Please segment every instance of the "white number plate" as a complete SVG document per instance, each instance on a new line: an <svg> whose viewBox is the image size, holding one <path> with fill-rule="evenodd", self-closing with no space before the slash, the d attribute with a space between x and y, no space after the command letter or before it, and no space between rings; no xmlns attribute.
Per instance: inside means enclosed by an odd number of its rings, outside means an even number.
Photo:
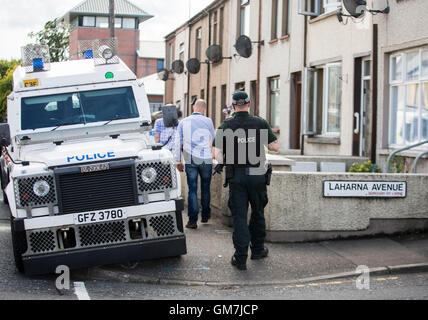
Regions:
<svg viewBox="0 0 428 320"><path fill-rule="evenodd" d="M74 214L74 220L76 225L84 224L88 224L102 222L112 221L126 219L127 217L126 211L123 209L108 209L110 210L95 211L91 212Z"/></svg>

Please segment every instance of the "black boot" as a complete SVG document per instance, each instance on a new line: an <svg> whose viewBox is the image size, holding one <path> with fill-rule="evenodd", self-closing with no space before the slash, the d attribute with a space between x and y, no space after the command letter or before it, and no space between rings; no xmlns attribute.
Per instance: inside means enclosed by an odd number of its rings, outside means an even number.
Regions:
<svg viewBox="0 0 428 320"><path fill-rule="evenodd" d="M252 252L251 257L252 260L259 260L267 257L269 252L268 248L264 247L261 251L257 252Z"/></svg>
<svg viewBox="0 0 428 320"><path fill-rule="evenodd" d="M236 259L234 255L231 260L231 264L237 268L238 269L242 271L247 270L247 267L245 263L243 264L239 264Z"/></svg>

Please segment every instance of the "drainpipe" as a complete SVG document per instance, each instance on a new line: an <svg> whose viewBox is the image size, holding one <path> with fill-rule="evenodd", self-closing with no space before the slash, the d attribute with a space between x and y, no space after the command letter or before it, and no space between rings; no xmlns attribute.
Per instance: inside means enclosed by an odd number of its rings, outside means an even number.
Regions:
<svg viewBox="0 0 428 320"><path fill-rule="evenodd" d="M261 39L261 29L262 9L262 0L259 0L259 4L258 25L258 52L257 63L257 67L256 96L256 101L255 108L254 112L256 116L259 116L260 95L260 82L261 62L261 44L262 46Z"/></svg>
<svg viewBox="0 0 428 320"><path fill-rule="evenodd" d="M307 22L307 17L303 15L304 21L304 39L303 56L304 58L303 65L302 84L304 80L305 82L304 75L304 71L307 66L307 31L308 27ZM305 99L301 99L302 103L301 109L302 107L301 113L302 117L301 124L301 132L302 130L301 139L301 154L303 157L304 153L304 144L305 138L304 140L305 135L303 131L304 129L304 120L303 116L304 112L303 111L305 107L303 104L305 101ZM303 91L304 85L302 85L302 95L305 95L305 92Z"/></svg>
<svg viewBox="0 0 428 320"><path fill-rule="evenodd" d="M190 103L189 105L190 97L190 81L191 73L187 71L187 99L187 103L185 107L185 115L189 116L192 112L192 110L190 110ZM190 50L191 48L190 44L191 40L191 30L192 26L189 22L188 27L188 33L189 31L188 38L188 61L190 58ZM186 101L186 100L184 101L185 103Z"/></svg>
<svg viewBox="0 0 428 320"><path fill-rule="evenodd" d="M207 83L206 96L207 112L206 116L209 117L210 117L210 82L211 66L210 62L207 60L206 59L207 69ZM212 29L211 26L211 11L209 11L208 16L208 46L210 46L212 41L211 34ZM202 51L201 54L202 56Z"/></svg>
<svg viewBox="0 0 428 320"><path fill-rule="evenodd" d="M378 87L378 24L373 24L373 36L372 59L372 115L372 119L373 119L372 123L371 156L371 160L374 164L376 162L377 134L377 115L378 105L377 101Z"/></svg>

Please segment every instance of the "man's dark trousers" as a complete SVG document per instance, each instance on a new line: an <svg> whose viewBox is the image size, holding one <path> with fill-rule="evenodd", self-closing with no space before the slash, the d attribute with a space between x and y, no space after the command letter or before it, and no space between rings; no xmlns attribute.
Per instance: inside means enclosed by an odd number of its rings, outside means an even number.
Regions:
<svg viewBox="0 0 428 320"><path fill-rule="evenodd" d="M266 235L266 227L264 213L264 209L268 202L266 182L265 175L249 175L245 168L235 168L234 177L229 182L229 207L231 211L233 220L233 241L235 249L235 258L239 264L244 264L248 256L248 250L250 243L252 252L258 253L262 251L264 247L264 242ZM249 226L247 221L248 207L249 202L252 208Z"/></svg>

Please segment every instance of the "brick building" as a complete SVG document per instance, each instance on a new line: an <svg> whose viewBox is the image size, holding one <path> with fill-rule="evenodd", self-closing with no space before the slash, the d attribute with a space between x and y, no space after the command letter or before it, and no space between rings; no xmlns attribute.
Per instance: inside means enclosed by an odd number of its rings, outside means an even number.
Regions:
<svg viewBox="0 0 428 320"><path fill-rule="evenodd" d="M152 74L157 72L158 68L163 67L163 57L147 57L138 53L146 51L140 47L140 31L139 27L141 23L153 17L127 0L115 0L115 36L118 41L118 55L139 78ZM70 24L70 59L78 59L78 44L80 40L102 39L106 39L110 37L109 22L109 0L85 0L65 14L62 18L63 21Z"/></svg>

